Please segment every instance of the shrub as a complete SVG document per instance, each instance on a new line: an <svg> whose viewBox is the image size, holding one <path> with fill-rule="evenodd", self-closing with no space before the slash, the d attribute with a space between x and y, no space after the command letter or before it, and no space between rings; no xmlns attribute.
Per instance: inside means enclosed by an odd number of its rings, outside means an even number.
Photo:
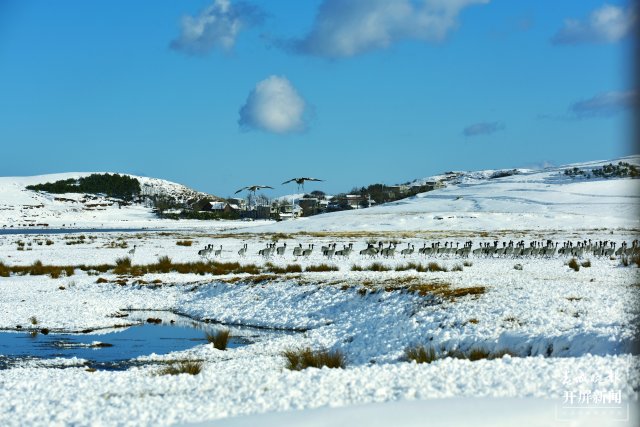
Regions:
<svg viewBox="0 0 640 427"><path fill-rule="evenodd" d="M204 364L200 361L190 361L182 361L175 365L170 365L163 369L158 373L161 375L177 375L185 373L192 375L196 375L200 373Z"/></svg>
<svg viewBox="0 0 640 427"><path fill-rule="evenodd" d="M467 260L468 261L464 261L463 263L463 266L468 267L470 267L474 264L472 262Z"/></svg>
<svg viewBox="0 0 640 427"><path fill-rule="evenodd" d="M364 269L363 267L356 264L354 264L353 266L352 264L351 271L364 271Z"/></svg>
<svg viewBox="0 0 640 427"><path fill-rule="evenodd" d="M432 347L425 348L424 346L420 345L421 346L409 347L405 348L405 358L410 361L414 361L417 363L431 363L437 359L436 350Z"/></svg>
<svg viewBox="0 0 640 427"><path fill-rule="evenodd" d="M580 265L577 260L576 258L572 258L568 263L568 266L576 272L580 270Z"/></svg>
<svg viewBox="0 0 640 427"><path fill-rule="evenodd" d="M345 368L345 357L339 350L329 351L323 349L321 350L313 350L308 347L307 348L286 350L283 354L287 361L286 368L292 370L302 370L311 367L320 368L325 366L329 368Z"/></svg>
<svg viewBox="0 0 640 427"><path fill-rule="evenodd" d="M591 262L590 260L586 260L581 263L581 266L587 268L591 267Z"/></svg>
<svg viewBox="0 0 640 427"><path fill-rule="evenodd" d="M100 284L103 283L108 283L108 280L104 278L100 277L96 280L96 283Z"/></svg>
<svg viewBox="0 0 640 427"><path fill-rule="evenodd" d="M53 245L55 243L52 240L48 239L47 238L46 242L45 242L47 246Z"/></svg>
<svg viewBox="0 0 640 427"><path fill-rule="evenodd" d="M36 317L35 316L31 316L29 319L30 323L33 325L37 325L39 323Z"/></svg>
<svg viewBox="0 0 640 427"><path fill-rule="evenodd" d="M206 336L207 341L213 344L213 347L219 350L226 350L227 344L230 336L230 332L227 328L213 333L207 333Z"/></svg>
<svg viewBox="0 0 640 427"><path fill-rule="evenodd" d="M323 264L313 265L307 266L305 269L306 272L324 272L335 271L339 271L339 269L337 266L325 264L326 263L321 263Z"/></svg>
<svg viewBox="0 0 640 427"><path fill-rule="evenodd" d="M452 267L451 271L463 271L463 266L459 264L457 264Z"/></svg>
<svg viewBox="0 0 640 427"><path fill-rule="evenodd" d="M184 246L188 247L192 246L193 242L192 240L181 240L176 242L176 245L180 246Z"/></svg>

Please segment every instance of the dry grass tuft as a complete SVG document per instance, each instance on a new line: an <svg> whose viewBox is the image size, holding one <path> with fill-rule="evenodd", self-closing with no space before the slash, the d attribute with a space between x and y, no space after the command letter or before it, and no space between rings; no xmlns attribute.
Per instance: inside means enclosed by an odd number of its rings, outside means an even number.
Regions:
<svg viewBox="0 0 640 427"><path fill-rule="evenodd" d="M115 259L115 267L113 270L115 274L126 274L130 270L132 263L131 264L131 259L128 257L124 257L120 258Z"/></svg>
<svg viewBox="0 0 640 427"><path fill-rule="evenodd" d="M176 245L180 246L191 247L193 243L193 241L191 240L180 240L176 242Z"/></svg>
<svg viewBox="0 0 640 427"><path fill-rule="evenodd" d="M580 265L576 258L572 258L568 263L567 265L576 272L580 270Z"/></svg>
<svg viewBox="0 0 640 427"><path fill-rule="evenodd" d="M159 371L159 375L177 375L185 373L192 375L196 375L200 373L203 367L203 362L199 361L192 361L186 360L180 362L175 365L170 365L166 367Z"/></svg>
<svg viewBox="0 0 640 427"><path fill-rule="evenodd" d="M213 347L219 350L226 350L229 338L230 338L230 332L227 328L213 333L206 333L206 337L207 341L213 344Z"/></svg>
<svg viewBox="0 0 640 427"><path fill-rule="evenodd" d="M313 350L308 347L307 348L286 350L283 354L287 361L286 368L292 370L302 370L310 367L317 368L327 367L330 368L344 368L346 364L344 355L339 350L329 351L323 349L321 350Z"/></svg>
<svg viewBox="0 0 640 427"><path fill-rule="evenodd" d="M409 347L405 348L405 352L404 350L406 360L410 361L414 361L417 363L430 363L437 360L437 355L435 349L431 346L427 347L420 345L419 346Z"/></svg>
<svg viewBox="0 0 640 427"><path fill-rule="evenodd" d="M305 272L322 272L339 271L338 267L334 265L330 265L323 263L322 264L314 265L310 265L305 268Z"/></svg>
<svg viewBox="0 0 640 427"><path fill-rule="evenodd" d="M299 273L303 271L301 266L298 264L291 264L281 267L275 265L269 262L265 263L265 271L275 274Z"/></svg>
<svg viewBox="0 0 640 427"><path fill-rule="evenodd" d="M447 271L446 267L442 266L435 262L429 262L427 266L427 270L431 272L447 272Z"/></svg>

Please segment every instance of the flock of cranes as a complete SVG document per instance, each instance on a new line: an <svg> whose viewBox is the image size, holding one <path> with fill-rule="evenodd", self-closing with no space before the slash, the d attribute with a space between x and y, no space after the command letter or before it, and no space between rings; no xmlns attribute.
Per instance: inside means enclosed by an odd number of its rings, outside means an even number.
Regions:
<svg viewBox="0 0 640 427"><path fill-rule="evenodd" d="M414 242L407 242L405 247L399 250L397 241L371 243L367 243L366 247L357 252L361 257L376 258L394 258L397 252L403 258L412 257L414 253L424 257L478 257L535 257L548 258L558 255L569 256L581 258L587 256L602 257L625 256L640 256L640 240L634 240L630 245L624 241L618 246L616 242L607 240L593 242L589 239L578 241L552 242L552 240L540 241L535 240L526 244L524 240L516 241L497 241L480 243L478 247L473 250L473 242L469 240L462 243L449 241L441 242L425 243L416 250ZM315 249L315 244L311 243L304 246L301 242L296 245L288 252L289 247L286 242L280 244L268 242L255 253L265 258L276 256L282 257L290 253L296 258L312 256ZM332 242L320 247L319 253L326 258L340 257L347 258L353 253L353 243L343 244L338 250L338 243ZM211 256L221 257L223 252L223 245L216 250L212 244L208 244L202 249L198 251L198 255L204 258ZM240 257L246 257L248 249L248 244L244 243L237 253Z"/></svg>

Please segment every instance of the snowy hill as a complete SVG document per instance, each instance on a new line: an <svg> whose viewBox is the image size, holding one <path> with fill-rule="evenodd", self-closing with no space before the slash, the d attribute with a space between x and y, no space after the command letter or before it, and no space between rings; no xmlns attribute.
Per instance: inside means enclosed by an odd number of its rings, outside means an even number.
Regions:
<svg viewBox="0 0 640 427"><path fill-rule="evenodd" d="M626 162L636 166L640 164L640 156L631 156L619 159L575 164L541 170L520 169L503 171L491 170L471 172L453 172L426 178L415 182L446 180L446 187L395 202L371 208L326 214L275 224L253 229L257 231L300 232L305 231L362 231L445 230L514 230L547 229L639 228L640 224L638 217L640 210L640 180L630 178L601 178L593 175L593 171L611 163ZM564 171L578 169L585 173L571 176Z"/></svg>
<svg viewBox="0 0 640 427"><path fill-rule="evenodd" d="M64 173L25 177L0 177L0 227L46 226L53 227L67 226L86 227L128 227L147 226L149 221L156 223L159 221L152 212L151 203L141 204L122 205L119 200L99 195L76 193L52 194L28 190L26 186L70 179L77 179L99 172L85 172L83 173ZM163 196L180 203L205 197L217 200L216 196L196 191L183 185L161 179L136 176L127 174L127 176L138 179L143 197Z"/></svg>

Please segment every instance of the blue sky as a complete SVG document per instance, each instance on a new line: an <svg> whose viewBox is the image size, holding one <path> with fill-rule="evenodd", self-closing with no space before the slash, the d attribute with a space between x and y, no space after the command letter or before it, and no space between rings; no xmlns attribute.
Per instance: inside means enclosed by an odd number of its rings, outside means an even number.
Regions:
<svg viewBox="0 0 640 427"><path fill-rule="evenodd" d="M274 185L273 196L293 192L296 186L279 184L295 176L311 176L326 180L306 187L331 193L377 182L393 184L450 170L520 167L612 158L633 153L631 106L638 103L632 73L632 36L638 14L629 2L510 0L315 0L195 1L157 0L150 2L68 0L64 2L0 0L0 176L27 175L73 171L115 171L169 179L223 197L248 184Z"/></svg>

